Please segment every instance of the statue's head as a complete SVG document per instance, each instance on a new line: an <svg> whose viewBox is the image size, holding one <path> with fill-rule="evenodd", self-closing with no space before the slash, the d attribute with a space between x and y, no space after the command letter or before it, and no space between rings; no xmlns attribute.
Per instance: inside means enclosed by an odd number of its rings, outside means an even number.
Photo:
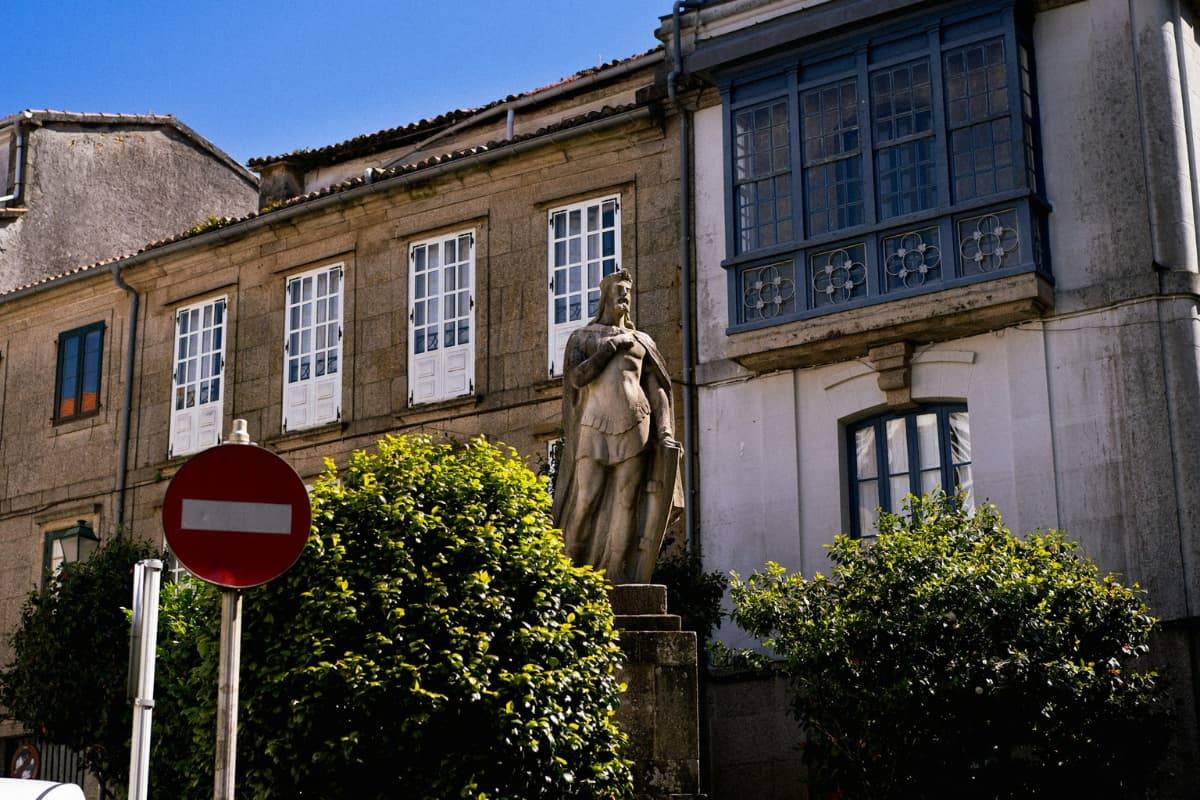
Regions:
<svg viewBox="0 0 1200 800"><path fill-rule="evenodd" d="M630 315L632 298L633 280L631 275L626 269L621 269L604 277L600 284L600 301L593 323L606 321L610 324L632 329L634 326Z"/></svg>

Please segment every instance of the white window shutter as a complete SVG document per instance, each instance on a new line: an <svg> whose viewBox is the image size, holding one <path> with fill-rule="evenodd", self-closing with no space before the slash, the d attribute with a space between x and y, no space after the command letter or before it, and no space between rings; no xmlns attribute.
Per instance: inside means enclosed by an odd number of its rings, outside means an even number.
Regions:
<svg viewBox="0 0 1200 800"><path fill-rule="evenodd" d="M441 372L441 352L411 357L409 373L410 395L414 404L435 401L441 393L437 382Z"/></svg>
<svg viewBox="0 0 1200 800"><path fill-rule="evenodd" d="M311 427L311 384L306 382L287 385L285 389L284 410L284 431L290 431Z"/></svg>
<svg viewBox="0 0 1200 800"><path fill-rule="evenodd" d="M566 344L572 332L587 324L594 315L599 299L599 288L602 278L621 268L621 237L620 200L618 195L586 201L550 210L548 216L548 323L547 358L548 374L552 377L562 376Z"/></svg>

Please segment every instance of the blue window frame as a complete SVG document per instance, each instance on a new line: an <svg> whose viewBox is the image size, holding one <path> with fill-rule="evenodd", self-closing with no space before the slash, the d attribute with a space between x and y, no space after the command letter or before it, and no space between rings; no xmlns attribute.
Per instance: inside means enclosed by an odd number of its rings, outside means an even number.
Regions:
<svg viewBox="0 0 1200 800"><path fill-rule="evenodd" d="M103 337L105 326L101 321L93 324L65 332L58 337L55 398L53 420L57 423L94 415L99 412Z"/></svg>
<svg viewBox="0 0 1200 800"><path fill-rule="evenodd" d="M960 491L965 493L968 507L974 504L969 416L965 404L939 404L901 413L888 413L857 422L847 428L847 456L851 530L852 536L868 536L873 534L879 509L895 512L902 511L904 498L909 495L926 495L940 488L950 494Z"/></svg>
<svg viewBox="0 0 1200 800"><path fill-rule="evenodd" d="M1044 244L1044 218L1048 210L1041 185L1033 63L1028 25L1010 0L952 3L933 15L927 12L812 44L801 43L791 55L737 68L720 77L726 112L727 170L727 254L732 332L1022 272L1039 272L1050 279Z"/></svg>

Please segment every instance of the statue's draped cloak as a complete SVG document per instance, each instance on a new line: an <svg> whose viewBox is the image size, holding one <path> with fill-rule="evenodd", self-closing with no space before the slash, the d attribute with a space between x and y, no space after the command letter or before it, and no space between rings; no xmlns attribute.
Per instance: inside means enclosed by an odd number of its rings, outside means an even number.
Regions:
<svg viewBox="0 0 1200 800"><path fill-rule="evenodd" d="M630 551L625 576L608 576L615 581L649 582L671 512L683 508L683 488L679 471L680 445L658 443L652 429L650 445L640 457L644 460L643 488L638 497L636 536ZM581 422L580 391L574 384L574 372L583 360L570 357L583 345L582 339L603 329L607 332L612 328L593 323L572 332L566 345L562 413L564 438L556 475L553 513L556 524L562 525L566 510L574 504L577 488L574 481L576 453ZM652 374L671 399L671 381L664 359L650 335L627 326L626 332L632 334L646 351L642 369L642 391L648 397L646 378ZM598 518L582 521L587 529L574 533L564 531L565 535L591 541L597 536L604 536L608 532L595 529ZM607 495L613 490L611 480L605 487L606 496L600 503L600 508L610 508ZM662 425L657 420L654 430Z"/></svg>

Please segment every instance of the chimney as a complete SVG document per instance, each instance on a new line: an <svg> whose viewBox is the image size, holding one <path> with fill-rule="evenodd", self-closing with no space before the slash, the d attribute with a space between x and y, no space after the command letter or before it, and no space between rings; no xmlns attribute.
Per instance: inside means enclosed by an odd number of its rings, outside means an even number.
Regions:
<svg viewBox="0 0 1200 800"><path fill-rule="evenodd" d="M299 164L286 160L270 162L259 169L259 209L261 210L271 203L286 200L304 193L304 170Z"/></svg>

